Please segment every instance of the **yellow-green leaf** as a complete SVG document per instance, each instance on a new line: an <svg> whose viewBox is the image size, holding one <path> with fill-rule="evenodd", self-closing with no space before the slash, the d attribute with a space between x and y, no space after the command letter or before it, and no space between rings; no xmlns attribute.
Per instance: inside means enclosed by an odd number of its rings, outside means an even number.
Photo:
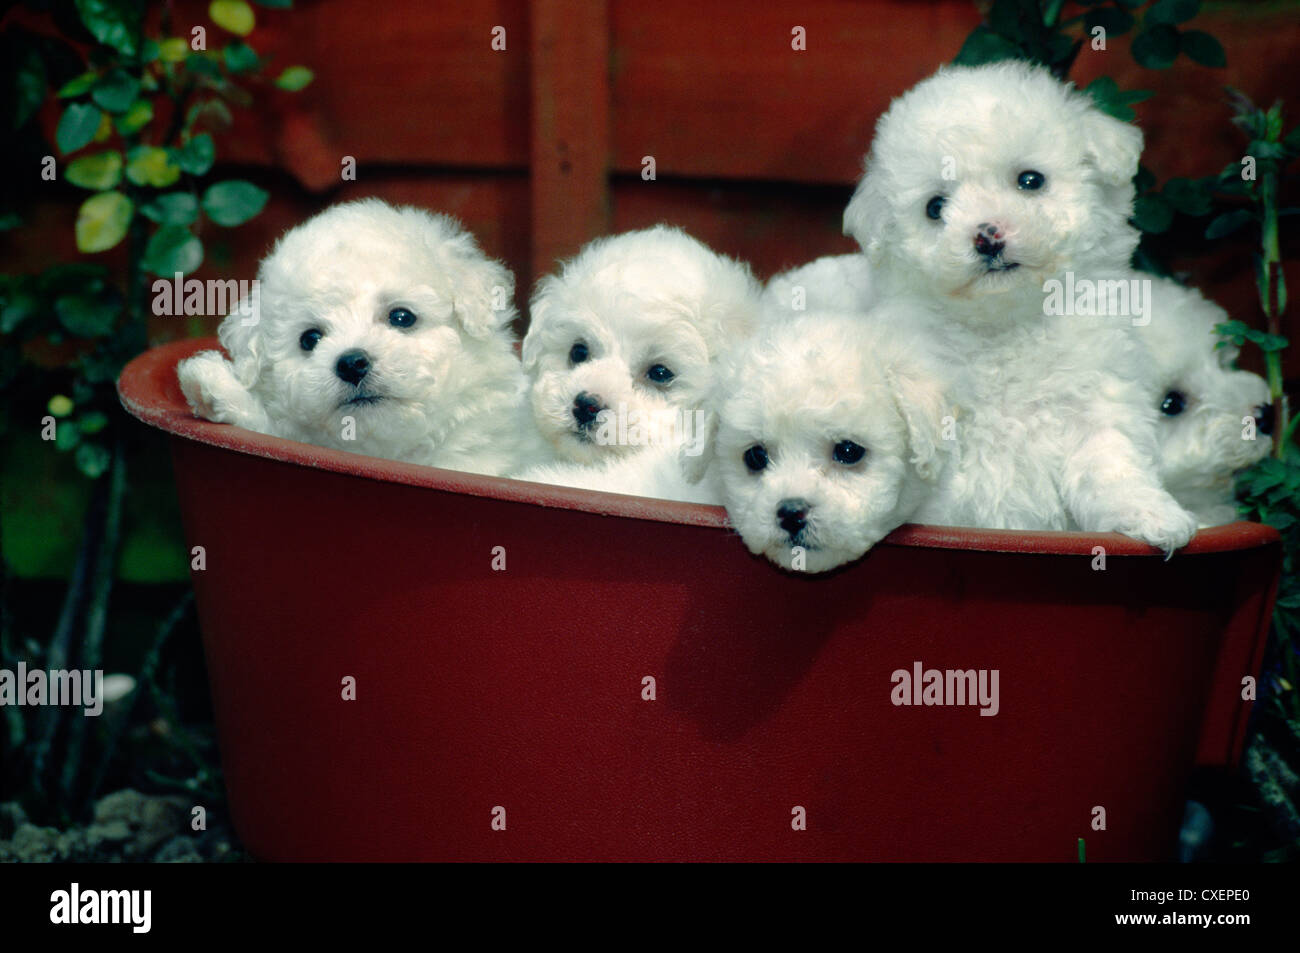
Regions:
<svg viewBox="0 0 1300 953"><path fill-rule="evenodd" d="M178 63L184 61L190 50L188 41L180 37L172 37L164 40L159 45L160 49L159 53L161 61L169 63Z"/></svg>
<svg viewBox="0 0 1300 953"><path fill-rule="evenodd" d="M114 122L119 132L126 136L137 132L149 123L153 117L153 107L149 100L142 99L134 102L123 115L116 118Z"/></svg>
<svg viewBox="0 0 1300 953"><path fill-rule="evenodd" d="M213 0L209 7L209 14L213 22L230 32L240 36L247 36L252 30L255 24L255 15L250 5L244 0Z"/></svg>
<svg viewBox="0 0 1300 953"><path fill-rule="evenodd" d="M68 396L60 394L52 396L47 404L47 408L50 414L57 418L67 417L74 410L74 403Z"/></svg>
<svg viewBox="0 0 1300 953"><path fill-rule="evenodd" d="M65 173L66 179L73 184L86 189L101 190L113 188L119 183L122 173L122 155L115 151L105 151L75 159L68 166Z"/></svg>
<svg viewBox="0 0 1300 953"><path fill-rule="evenodd" d="M132 202L119 191L100 192L89 198L81 205L75 227L77 249L88 254L107 250L119 243L126 234L133 212Z"/></svg>
<svg viewBox="0 0 1300 953"><path fill-rule="evenodd" d="M152 146L140 146L131 151L126 169L126 176L137 185L164 188L176 183L181 174L181 169L172 162L167 150Z"/></svg>
<svg viewBox="0 0 1300 953"><path fill-rule="evenodd" d="M311 83L314 78L314 72L305 66L290 66L284 70L275 82L278 87L287 91L296 92L304 88Z"/></svg>

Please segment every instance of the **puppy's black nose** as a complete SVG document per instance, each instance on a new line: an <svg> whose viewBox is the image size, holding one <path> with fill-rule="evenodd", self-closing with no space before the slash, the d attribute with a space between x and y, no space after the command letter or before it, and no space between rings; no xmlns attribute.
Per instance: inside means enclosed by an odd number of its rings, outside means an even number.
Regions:
<svg viewBox="0 0 1300 953"><path fill-rule="evenodd" d="M357 385L366 376L370 368L370 360L366 352L358 349L352 349L341 354L336 364L336 375L349 384Z"/></svg>
<svg viewBox="0 0 1300 953"><path fill-rule="evenodd" d="M604 408L599 397L583 391L575 397L572 408L572 413L579 427L586 428L591 426L595 421L598 415Z"/></svg>
<svg viewBox="0 0 1300 953"><path fill-rule="evenodd" d="M1006 246L1001 233L996 225L985 223L978 225L974 241L975 250L982 256L992 258L1000 254Z"/></svg>
<svg viewBox="0 0 1300 953"><path fill-rule="evenodd" d="M812 505L802 499L786 499L779 502L776 512L778 522L782 529L792 538L796 537L807 526L807 516Z"/></svg>
<svg viewBox="0 0 1300 953"><path fill-rule="evenodd" d="M1268 436L1272 435L1275 421L1275 413L1273 404L1267 404L1254 408L1253 415L1256 421L1256 426L1258 433Z"/></svg>

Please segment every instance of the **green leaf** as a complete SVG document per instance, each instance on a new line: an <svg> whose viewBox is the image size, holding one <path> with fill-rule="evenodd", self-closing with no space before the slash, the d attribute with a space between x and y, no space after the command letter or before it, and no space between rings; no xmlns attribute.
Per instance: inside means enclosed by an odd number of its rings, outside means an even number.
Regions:
<svg viewBox="0 0 1300 953"><path fill-rule="evenodd" d="M1180 47L1180 37L1178 31L1172 26L1160 25L1147 29L1136 36L1131 45L1131 53L1140 66L1150 69L1167 69L1172 65L1178 54Z"/></svg>
<svg viewBox="0 0 1300 953"><path fill-rule="evenodd" d="M1293 156L1300 154L1300 126L1297 126L1283 138L1282 143L1287 152Z"/></svg>
<svg viewBox="0 0 1300 953"><path fill-rule="evenodd" d="M98 74L92 70L81 74L64 84L55 95L59 98L74 98L88 92L95 84L98 78Z"/></svg>
<svg viewBox="0 0 1300 953"><path fill-rule="evenodd" d="M50 398L47 404L47 409L50 414L58 419L64 418L71 414L75 407L73 400L62 394L56 394Z"/></svg>
<svg viewBox="0 0 1300 953"><path fill-rule="evenodd" d="M1185 178L1177 177L1169 180L1162 190L1162 195L1178 212L1195 217L1207 215L1212 207L1212 196L1199 180L1195 181Z"/></svg>
<svg viewBox="0 0 1300 953"><path fill-rule="evenodd" d="M199 267L203 258L203 245L186 227L179 225L164 225L157 230L150 240L145 250L144 267L154 274L169 278L177 273L190 274Z"/></svg>
<svg viewBox="0 0 1300 953"><path fill-rule="evenodd" d="M174 192L158 195L140 207L141 214L158 224L187 226L194 223L198 216L198 203L194 196L186 192Z"/></svg>
<svg viewBox="0 0 1300 953"><path fill-rule="evenodd" d="M79 470L87 477L91 479L98 479L108 468L111 460L111 456L108 450L100 444L84 443L77 448L75 459Z"/></svg>
<svg viewBox="0 0 1300 953"><path fill-rule="evenodd" d="M114 123L119 133L126 135L136 134L153 120L153 110L152 103L145 98L134 101L123 115L115 118Z"/></svg>
<svg viewBox="0 0 1300 953"><path fill-rule="evenodd" d="M77 421L78 428L84 435L92 435L103 430L108 422L108 416L99 411L90 411L80 416Z"/></svg>
<svg viewBox="0 0 1300 953"><path fill-rule="evenodd" d="M1155 24L1167 24L1171 25L1184 22L1195 17L1199 10L1201 0L1157 0L1146 13L1146 21Z"/></svg>
<svg viewBox="0 0 1300 953"><path fill-rule="evenodd" d="M213 22L227 31L240 36L247 36L255 26L255 13L245 0L214 0L209 6L209 15Z"/></svg>
<svg viewBox="0 0 1300 953"><path fill-rule="evenodd" d="M261 6L272 9L288 9L292 8L292 0L254 0Z"/></svg>
<svg viewBox="0 0 1300 953"><path fill-rule="evenodd" d="M64 176L70 183L83 188L99 191L116 187L121 178L123 162L121 154L116 151L106 151L76 158L68 166Z"/></svg>
<svg viewBox="0 0 1300 953"><path fill-rule="evenodd" d="M287 67L275 81L278 88L291 92L296 92L302 90L314 80L314 72L306 67L300 65Z"/></svg>
<svg viewBox="0 0 1300 953"><path fill-rule="evenodd" d="M12 290L6 294L0 314L0 334L10 335L21 323L27 320L38 312L40 305L39 299L29 291L21 290Z"/></svg>
<svg viewBox="0 0 1300 953"><path fill-rule="evenodd" d="M77 249L85 253L96 253L112 248L125 237L133 212L132 201L118 191L100 192L89 198L81 205L75 227Z"/></svg>
<svg viewBox="0 0 1300 953"><path fill-rule="evenodd" d="M1136 226L1142 231L1154 234L1161 234L1169 229L1173 216L1173 209L1167 201L1160 195L1149 194L1138 197L1135 203L1133 221Z"/></svg>
<svg viewBox="0 0 1300 953"><path fill-rule="evenodd" d="M215 160L215 146L212 136L206 132L192 137L182 146L177 157L178 164L186 173L196 176L205 175L211 168Z"/></svg>
<svg viewBox="0 0 1300 953"><path fill-rule="evenodd" d="M1272 160L1285 158L1285 148L1281 143L1260 139L1255 139L1248 144L1246 153L1253 156L1258 160Z"/></svg>
<svg viewBox="0 0 1300 953"><path fill-rule="evenodd" d="M80 434L74 421L65 420L56 424L54 444L57 450L65 452L75 448L80 440Z"/></svg>
<svg viewBox="0 0 1300 953"><path fill-rule="evenodd" d="M66 155L82 148L93 140L99 128L102 114L97 107L88 103L71 103L66 107L56 129L56 142L61 152Z"/></svg>
<svg viewBox="0 0 1300 953"><path fill-rule="evenodd" d="M238 40L234 40L223 49L223 57L227 70L234 74L246 73L257 69L261 63L257 53L247 44Z"/></svg>
<svg viewBox="0 0 1300 953"><path fill-rule="evenodd" d="M164 188L174 185L181 175L181 168L174 164L167 150L153 146L139 146L129 151L126 172L128 179L137 185Z"/></svg>
<svg viewBox="0 0 1300 953"><path fill-rule="evenodd" d="M1224 49L1217 39L1204 31L1190 30L1182 33L1180 40L1180 47L1182 52L1195 62L1208 67L1217 68L1222 68L1226 66L1226 55Z"/></svg>
<svg viewBox="0 0 1300 953"><path fill-rule="evenodd" d="M144 4L129 0L76 0L76 6L83 23L96 40L115 49L126 57L134 57L139 47Z"/></svg>
<svg viewBox="0 0 1300 953"><path fill-rule="evenodd" d="M237 226L251 219L261 212L269 196L267 192L246 181L240 180L228 180L209 187L202 199L203 210L214 223L227 227Z"/></svg>
<svg viewBox="0 0 1300 953"><path fill-rule="evenodd" d="M1210 222L1205 231L1205 239L1212 240L1226 236L1255 221L1253 213L1244 209L1239 209L1220 214Z"/></svg>
<svg viewBox="0 0 1300 953"><path fill-rule="evenodd" d="M1022 58L1022 51L1016 44L983 26L977 26L967 38L953 62L957 64L971 66L1008 59Z"/></svg>
<svg viewBox="0 0 1300 953"><path fill-rule="evenodd" d="M121 309L117 299L102 292L98 294L89 293L64 295L55 300L54 309L61 325L71 334L80 338L95 338L107 335L112 332Z"/></svg>
<svg viewBox="0 0 1300 953"><path fill-rule="evenodd" d="M91 99L108 113L123 113L129 108L139 94L140 88L139 81L122 69L113 69L104 75L94 87Z"/></svg>
<svg viewBox="0 0 1300 953"><path fill-rule="evenodd" d="M1153 173L1145 166L1140 165L1133 181L1136 193L1140 194L1153 187L1156 183L1156 179Z"/></svg>

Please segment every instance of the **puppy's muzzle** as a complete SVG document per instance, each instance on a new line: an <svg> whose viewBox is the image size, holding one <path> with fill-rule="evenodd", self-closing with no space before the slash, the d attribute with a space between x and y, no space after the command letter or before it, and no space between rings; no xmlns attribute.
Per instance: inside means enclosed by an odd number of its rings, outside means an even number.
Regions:
<svg viewBox="0 0 1300 953"><path fill-rule="evenodd" d="M367 353L359 349L352 349L341 354L338 359L335 368L336 375L348 384L357 385L365 378L371 367L371 360Z"/></svg>
<svg viewBox="0 0 1300 953"><path fill-rule="evenodd" d="M587 430L594 424L599 413L605 409L599 397L582 391L575 397L572 407L572 415L580 430Z"/></svg>
<svg viewBox="0 0 1300 953"><path fill-rule="evenodd" d="M1272 435L1275 423L1275 410L1273 404L1265 404L1259 406L1254 409L1253 413L1256 423L1256 429L1258 433L1268 436Z"/></svg>
<svg viewBox="0 0 1300 953"><path fill-rule="evenodd" d="M803 499L786 499L779 502L776 510L777 522L790 538L792 542L797 541L807 526L809 512L812 505Z"/></svg>
<svg viewBox="0 0 1300 953"><path fill-rule="evenodd" d="M978 225L974 240L974 246L977 253L981 256L988 259L994 259L1000 256L1005 248L1005 241L1002 233L995 224L983 223Z"/></svg>

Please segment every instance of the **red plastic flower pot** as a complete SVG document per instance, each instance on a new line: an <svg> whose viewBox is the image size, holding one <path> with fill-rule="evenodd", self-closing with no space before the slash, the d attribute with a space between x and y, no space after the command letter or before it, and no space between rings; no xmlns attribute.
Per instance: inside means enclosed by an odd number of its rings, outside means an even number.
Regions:
<svg viewBox="0 0 1300 953"><path fill-rule="evenodd" d="M188 545L203 547L207 567L193 574L233 820L248 849L268 860L708 859L713 860L1076 860L1081 837L1089 860L1164 860L1174 849L1186 781L1195 761L1229 763L1238 756L1248 712L1240 680L1257 672L1279 570L1280 543L1273 529L1241 523L1205 531L1171 560L1121 535L1007 532L904 526L857 563L822 578L782 573L747 552L718 508L601 494L426 468L316 448L194 419L178 390L175 364L211 340L178 342L141 355L123 371L119 395L130 413L170 434ZM955 693L962 680L944 678L938 705L901 681L917 667L950 671L997 672L997 713Z"/></svg>

